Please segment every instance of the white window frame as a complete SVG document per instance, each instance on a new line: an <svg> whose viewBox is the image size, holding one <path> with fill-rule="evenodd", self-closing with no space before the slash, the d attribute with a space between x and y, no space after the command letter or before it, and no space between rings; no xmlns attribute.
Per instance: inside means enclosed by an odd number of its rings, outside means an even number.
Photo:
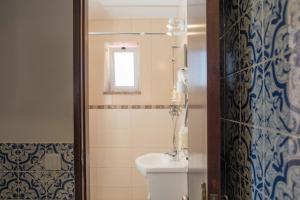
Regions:
<svg viewBox="0 0 300 200"><path fill-rule="evenodd" d="M110 77L109 81L110 83L110 92L135 92L139 91L139 76L140 72L139 59L139 47L126 47L126 49L122 49L121 45L120 47L109 47L109 65ZM134 86L116 86L115 81L115 65L114 54L118 52L133 52L134 54Z"/></svg>

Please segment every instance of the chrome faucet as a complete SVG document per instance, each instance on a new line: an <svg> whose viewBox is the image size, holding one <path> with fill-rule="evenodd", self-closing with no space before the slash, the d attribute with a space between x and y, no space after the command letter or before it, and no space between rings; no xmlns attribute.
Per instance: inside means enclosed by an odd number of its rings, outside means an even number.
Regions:
<svg viewBox="0 0 300 200"><path fill-rule="evenodd" d="M169 152L165 153L165 154L170 156L171 157L173 161L179 161L179 151L177 150L173 150L173 152Z"/></svg>

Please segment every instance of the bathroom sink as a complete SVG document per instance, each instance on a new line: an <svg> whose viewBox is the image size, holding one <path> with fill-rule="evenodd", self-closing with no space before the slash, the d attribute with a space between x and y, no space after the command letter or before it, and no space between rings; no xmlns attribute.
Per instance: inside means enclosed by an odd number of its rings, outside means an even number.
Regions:
<svg viewBox="0 0 300 200"><path fill-rule="evenodd" d="M187 195L187 182L188 162L183 155L179 161L172 160L174 159L169 155L161 153L149 153L151 154L142 155L136 159L136 166L140 173L146 177L148 182L149 195L151 200L174 200L180 199L185 195Z"/></svg>
<svg viewBox="0 0 300 200"><path fill-rule="evenodd" d="M144 155L143 155L137 158L135 162L136 162L136 164L137 168L142 175L147 176L147 174L152 173L183 173L187 172L188 168L188 161L184 158L183 158L178 161L174 161L171 156L166 154L160 153L152 153Z"/></svg>

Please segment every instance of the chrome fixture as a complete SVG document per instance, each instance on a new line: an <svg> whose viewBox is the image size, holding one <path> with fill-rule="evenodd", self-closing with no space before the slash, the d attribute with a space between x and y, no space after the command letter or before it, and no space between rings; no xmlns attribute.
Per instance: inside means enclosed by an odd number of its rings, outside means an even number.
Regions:
<svg viewBox="0 0 300 200"><path fill-rule="evenodd" d="M173 88L172 92L171 103L169 113L171 115L173 124L173 152L167 154L170 155L171 155L174 160L179 160L179 154L177 146L177 139L176 134L177 124L177 120L182 111L181 107L178 102L178 94L175 82L175 49L181 48L178 46L172 46L172 56L171 60L172 64L172 82L174 87Z"/></svg>
<svg viewBox="0 0 300 200"><path fill-rule="evenodd" d="M187 32L186 23L184 19L176 18L170 18L167 25L167 35L172 36L179 36L183 35Z"/></svg>
<svg viewBox="0 0 300 200"><path fill-rule="evenodd" d="M171 160L177 161L181 160L180 159L178 150L174 150L176 151L164 153L167 155L171 157L173 159Z"/></svg>

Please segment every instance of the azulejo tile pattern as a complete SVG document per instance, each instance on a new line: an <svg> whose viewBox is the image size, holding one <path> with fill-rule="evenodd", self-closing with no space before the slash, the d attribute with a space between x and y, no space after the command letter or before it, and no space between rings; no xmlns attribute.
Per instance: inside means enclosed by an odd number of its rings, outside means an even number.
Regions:
<svg viewBox="0 0 300 200"><path fill-rule="evenodd" d="M239 29L240 37L240 43L239 56L240 62L239 62L241 69L246 68L252 66L261 62L263 57L263 48L262 44L263 38L262 30L263 22L262 13L263 5L261 1L253 1L249 0L246 4L244 10L245 8L245 16L241 18L240 23L240 31ZM252 3L254 7L251 7ZM248 7L250 3L250 8Z"/></svg>
<svg viewBox="0 0 300 200"><path fill-rule="evenodd" d="M222 194L226 195L228 199L255 200L300 200L300 11L300 0L223 0L223 6L222 13L224 25L220 37L220 42L224 43L224 56L220 56L221 62L220 66L222 74L220 76L221 87L222 127Z"/></svg>
<svg viewBox="0 0 300 200"><path fill-rule="evenodd" d="M18 161L18 156L17 145L15 144L2 144L4 145L0 145L0 171L12 171L16 170Z"/></svg>
<svg viewBox="0 0 300 200"><path fill-rule="evenodd" d="M0 195L0 199L18 199L18 174L14 172L0 172L0 188L1 190Z"/></svg>
<svg viewBox="0 0 300 200"><path fill-rule="evenodd" d="M287 53L289 50L289 42L288 19L289 14L288 11L288 4L291 0L263 0L264 14L264 25L263 23L264 31L264 50L265 48L264 55L266 59L268 59L281 54Z"/></svg>
<svg viewBox="0 0 300 200"><path fill-rule="evenodd" d="M240 78L241 78L240 74L234 74L227 77L226 77L224 85L225 89L224 95L226 99L222 100L225 105L224 106L224 112L225 118L237 121L240 120Z"/></svg>
<svg viewBox="0 0 300 200"><path fill-rule="evenodd" d="M239 0L224 0L223 7L224 5L224 12L223 17L224 15L225 29L227 30L231 28L236 22L239 16Z"/></svg>
<svg viewBox="0 0 300 200"><path fill-rule="evenodd" d="M299 101L300 93L300 68L296 66L290 54L278 57L273 60L269 61L265 64L265 94L266 100L265 104L266 124L267 127L286 132L291 133L300 133L300 105Z"/></svg>
<svg viewBox="0 0 300 200"><path fill-rule="evenodd" d="M237 171L238 171L239 165L239 160L236 158L239 157L240 139L240 134L239 136L240 130L240 125L235 123L227 122L225 125L226 132L225 133L225 160L227 161L227 165L233 169Z"/></svg>
<svg viewBox="0 0 300 200"><path fill-rule="evenodd" d="M45 199L58 200L65 199L67 200L76 198L74 196L74 155L73 144L5 144L1 143L0 148L0 199ZM61 168L56 170L47 170L45 164L45 156L47 153L52 154L58 154L61 161Z"/></svg>
<svg viewBox="0 0 300 200"><path fill-rule="evenodd" d="M259 65L254 67L245 69L240 73L241 75L241 121L245 123L258 125L262 125L264 122L265 116L264 118L264 113L262 108L264 105L264 86L263 88L264 80L263 66Z"/></svg>
<svg viewBox="0 0 300 200"><path fill-rule="evenodd" d="M262 192L263 190L263 171L264 171L263 167L264 151L263 153L264 143L264 135L262 130L248 127L249 126L242 126L241 131L241 140L239 149L240 153L240 164L239 166L241 175L248 181L251 181L252 186L256 188L258 191Z"/></svg>
<svg viewBox="0 0 300 200"><path fill-rule="evenodd" d="M228 31L230 32L226 33L224 37L225 37L225 55L224 57L225 69L224 69L226 74L230 74L235 72L239 70L240 66L239 65L239 58L240 60L239 53L240 38L239 33L239 26L240 25L236 24Z"/></svg>

